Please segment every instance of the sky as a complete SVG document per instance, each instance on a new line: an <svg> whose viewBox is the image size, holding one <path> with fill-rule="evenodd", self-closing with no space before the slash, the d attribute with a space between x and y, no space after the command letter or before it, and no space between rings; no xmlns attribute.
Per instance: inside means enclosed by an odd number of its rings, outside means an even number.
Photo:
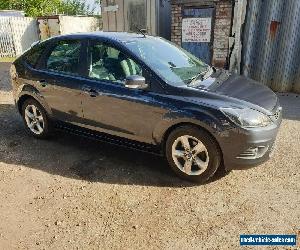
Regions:
<svg viewBox="0 0 300 250"><path fill-rule="evenodd" d="M95 0L86 0L86 4L87 2L91 7L95 6L95 11L96 13L100 13L100 6L97 4L95 4Z"/></svg>

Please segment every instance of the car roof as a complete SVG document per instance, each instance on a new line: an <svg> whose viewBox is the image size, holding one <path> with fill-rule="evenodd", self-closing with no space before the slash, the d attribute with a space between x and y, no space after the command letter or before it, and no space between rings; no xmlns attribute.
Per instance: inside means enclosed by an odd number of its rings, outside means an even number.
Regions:
<svg viewBox="0 0 300 250"><path fill-rule="evenodd" d="M55 39L75 39L94 38L103 38L114 41L124 43L132 41L135 41L139 39L152 39L155 37L148 35L143 36L145 35L135 33L123 32L106 32L101 31L97 32L81 33L80 33L64 35L53 37Z"/></svg>

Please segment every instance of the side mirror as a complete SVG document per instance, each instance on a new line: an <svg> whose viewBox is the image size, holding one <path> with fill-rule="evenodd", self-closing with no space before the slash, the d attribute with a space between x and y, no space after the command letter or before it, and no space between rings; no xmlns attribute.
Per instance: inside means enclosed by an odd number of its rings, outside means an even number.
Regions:
<svg viewBox="0 0 300 250"><path fill-rule="evenodd" d="M132 89L144 89L148 88L148 84L146 84L146 81L144 77L143 76L135 75L130 75L132 76L128 76L125 81L125 87Z"/></svg>

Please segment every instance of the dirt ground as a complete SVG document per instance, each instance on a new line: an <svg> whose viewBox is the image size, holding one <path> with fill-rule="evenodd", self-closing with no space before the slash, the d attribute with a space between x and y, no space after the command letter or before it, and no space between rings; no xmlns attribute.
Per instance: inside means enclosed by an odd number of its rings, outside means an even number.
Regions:
<svg viewBox="0 0 300 250"><path fill-rule="evenodd" d="M159 157L77 137L60 133L50 140L46 141L33 139L25 133L22 122L13 105L8 78L9 64L1 63L0 68L0 249L239 249L239 234L299 234L300 208L300 95L279 95L284 109L284 119L278 137L274 158L258 167L241 171L233 171L225 176L221 173L208 184L199 186L190 184L177 179L167 167L166 163Z"/></svg>

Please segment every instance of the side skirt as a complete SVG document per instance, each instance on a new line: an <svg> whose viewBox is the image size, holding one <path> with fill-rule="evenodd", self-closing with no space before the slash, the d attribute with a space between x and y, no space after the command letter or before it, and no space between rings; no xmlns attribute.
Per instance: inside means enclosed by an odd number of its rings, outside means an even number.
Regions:
<svg viewBox="0 0 300 250"><path fill-rule="evenodd" d="M118 146L128 148L157 155L162 156L163 154L161 148L158 146L131 140L124 138L115 136L84 128L71 124L59 121L55 122L55 129L67 132L76 135L95 140L104 142Z"/></svg>

